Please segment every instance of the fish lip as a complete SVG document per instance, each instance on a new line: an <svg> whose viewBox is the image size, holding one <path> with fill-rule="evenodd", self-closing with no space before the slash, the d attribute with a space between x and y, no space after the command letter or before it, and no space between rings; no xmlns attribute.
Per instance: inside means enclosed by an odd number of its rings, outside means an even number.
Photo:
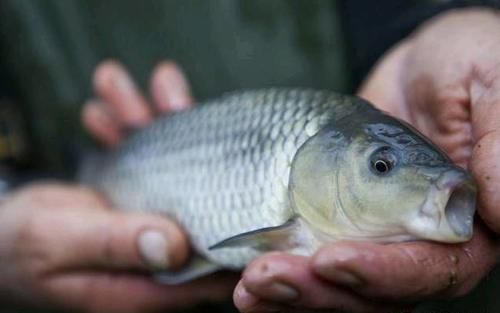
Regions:
<svg viewBox="0 0 500 313"><path fill-rule="evenodd" d="M476 197L477 191L474 183L470 175L462 169L454 166L452 169L447 170L434 180L431 186L429 198L422 207L420 213L425 216L434 220L436 224L438 234L435 234L439 240L449 242L463 242L468 240L472 237L473 229L473 222L476 206Z"/></svg>
<svg viewBox="0 0 500 313"><path fill-rule="evenodd" d="M458 237L467 240L471 238L473 233L473 222L476 206L476 199L477 191L469 175L463 171L458 175L454 173L444 184L448 190L449 194L448 200L444 209L444 214L450 227Z"/></svg>

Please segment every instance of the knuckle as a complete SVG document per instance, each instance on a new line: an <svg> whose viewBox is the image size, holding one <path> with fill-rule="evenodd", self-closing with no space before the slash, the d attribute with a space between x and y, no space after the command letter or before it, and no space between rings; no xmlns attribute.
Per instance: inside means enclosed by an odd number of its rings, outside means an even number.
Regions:
<svg viewBox="0 0 500 313"><path fill-rule="evenodd" d="M130 241L134 240L133 232L128 231L127 227L122 228L118 227L109 227L109 225L103 224L96 232L96 237L99 241L96 247L97 259L105 265L107 266L120 268L127 267L141 267L142 264L140 260L139 256L136 252L135 245ZM126 217L117 216L115 221L117 225L125 225L127 221L123 221Z"/></svg>
<svg viewBox="0 0 500 313"><path fill-rule="evenodd" d="M112 229L105 228L100 231L101 243L99 246L98 244L99 250L98 252L100 256L99 259L103 261L103 263L107 264L111 266L116 266L120 265L120 256L119 250L116 243L116 237Z"/></svg>
<svg viewBox="0 0 500 313"><path fill-rule="evenodd" d="M410 289L406 293L411 297L423 297L441 293L449 289L457 284L459 278L457 265L453 260L452 256L444 255L438 252L427 254L416 251L401 249L402 254L410 265L406 268L410 269L405 271L405 281Z"/></svg>
<svg viewBox="0 0 500 313"><path fill-rule="evenodd" d="M17 230L14 235L13 245L14 253L18 257L20 261L18 265L23 268L23 272L33 274L42 273L49 269L53 261L53 257L47 250L46 238L47 228L44 222L44 218L30 216L26 216L18 226Z"/></svg>
<svg viewBox="0 0 500 313"><path fill-rule="evenodd" d="M474 82L479 84L483 89L487 89L491 88L497 84L500 78L500 63L490 64L485 64L481 62L477 63L477 62L472 64L471 77L474 81Z"/></svg>

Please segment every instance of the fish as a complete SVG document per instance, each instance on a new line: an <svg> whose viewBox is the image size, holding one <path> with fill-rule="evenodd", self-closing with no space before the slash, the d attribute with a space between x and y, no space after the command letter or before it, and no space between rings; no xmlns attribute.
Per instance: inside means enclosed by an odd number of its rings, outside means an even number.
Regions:
<svg viewBox="0 0 500 313"><path fill-rule="evenodd" d="M343 240L367 241L385 243L418 240L428 240L445 243L459 243L472 239L477 189L471 174L454 164L436 145L410 125L382 111L363 99L324 90L271 88L260 90L235 91L197 105L193 109L159 118L149 126L132 135L125 143L82 171L82 181L103 194L113 206L129 212L149 212L165 215L177 222L186 231L196 253L189 264L179 271L158 273L158 280L170 285L195 279L221 269L240 269L259 256L270 251L282 251L298 255L312 255L322 244Z"/></svg>

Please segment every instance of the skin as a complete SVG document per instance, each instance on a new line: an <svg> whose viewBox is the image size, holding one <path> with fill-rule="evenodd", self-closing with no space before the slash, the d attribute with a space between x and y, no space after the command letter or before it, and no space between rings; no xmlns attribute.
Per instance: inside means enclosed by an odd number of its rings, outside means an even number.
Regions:
<svg viewBox="0 0 500 313"><path fill-rule="evenodd" d="M234 293L234 301L241 312L267 312L288 309L308 308L317 310L339 308L354 312L377 312L398 311L428 299L457 297L468 293L496 263L498 258L498 238L491 233L500 231L499 187L500 177L498 162L500 155L500 134L498 122L500 118L500 59L496 53L500 47L500 17L489 10L467 9L455 11L436 17L422 27L413 35L396 46L384 56L359 91L359 95L369 100L382 109L411 123L443 148L456 163L470 170L479 187L478 212L490 230L481 221L476 224L474 238L465 244L445 245L427 242L414 242L386 245L365 243L343 242L324 246L311 259L274 253L258 259L248 266Z"/></svg>
<svg viewBox="0 0 500 313"><path fill-rule="evenodd" d="M165 218L146 214L125 214L111 209L104 199L90 189L67 184L46 182L27 186L6 195L2 200L0 208L0 303L2 307L73 311L80 312L154 312L182 308L206 301L220 301L229 297L235 284L235 278L225 275L211 277L195 282L176 287L162 286L152 280L147 270L152 264L157 269L174 268L180 266L186 259L189 252L189 243L180 228ZM125 136L125 131L130 128L142 127L150 122L157 113L167 113L189 107L192 103L186 82L180 71L171 63L160 64L152 74L151 85L152 107L138 90L122 66L114 62L105 62L96 68L94 83L98 100L91 100L86 104L82 115L83 123L91 133L106 146L116 146ZM140 238L149 230L166 240L152 247L154 251L164 250L164 254L152 259L145 257L140 247Z"/></svg>

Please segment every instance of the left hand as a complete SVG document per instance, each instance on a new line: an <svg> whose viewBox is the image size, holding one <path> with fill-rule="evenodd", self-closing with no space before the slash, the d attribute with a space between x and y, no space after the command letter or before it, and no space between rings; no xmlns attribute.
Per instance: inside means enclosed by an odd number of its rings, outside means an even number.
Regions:
<svg viewBox="0 0 500 313"><path fill-rule="evenodd" d="M500 155L500 58L497 52L500 48L500 19L492 10L466 9L441 15L433 19L409 38L398 45L383 58L358 94L384 110L411 123L441 146L457 164L470 169L479 186L478 213L492 230L500 234L500 196L497 191L500 184L500 170L497 165ZM464 244L449 245L427 242L410 242L385 245L353 242L340 242L323 247L311 258L281 254L272 254L262 257L248 266L234 293L235 303L242 312L268 312L286 309L340 309L356 312L386 312L406 308L427 299L447 297L452 298L468 293L496 263L499 249L498 241L480 221L476 225L474 239Z"/></svg>

